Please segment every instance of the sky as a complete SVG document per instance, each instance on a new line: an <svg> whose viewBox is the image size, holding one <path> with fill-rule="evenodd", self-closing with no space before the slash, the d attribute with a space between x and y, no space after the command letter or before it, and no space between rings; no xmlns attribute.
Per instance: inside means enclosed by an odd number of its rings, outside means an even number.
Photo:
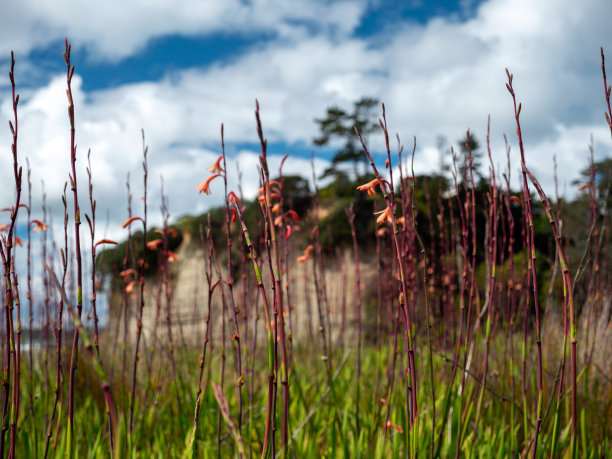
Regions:
<svg viewBox="0 0 612 459"><path fill-rule="evenodd" d="M332 104L349 110L355 100L368 95L384 102L391 135L397 132L409 151L416 136L415 172L424 174L438 169L441 161L436 139L442 134L455 147L468 128L484 143L489 114L491 118L491 146L496 167L505 168L504 133L512 146L513 176L517 179L519 161L512 100L506 89L505 67L514 74L514 87L522 107L521 118L528 167L535 173L549 194L553 195L553 154L557 158L560 193L572 198L577 186L572 184L588 161L588 148L592 135L596 161L612 155L612 141L604 117L605 102L601 68L600 45L612 60L612 3L608 0L552 0L418 1L235 0L215 1L108 0L103 2L27 0L0 3L0 75L0 117L5 119L0 135L0 181L0 208L13 202L10 131L5 120L13 119L8 76L10 50L16 54L15 80L20 95L18 156L23 167L27 156L32 168L33 218L39 218L43 183L54 222L61 222L61 194L70 169L65 64L62 57L65 36L72 44L73 84L78 152L78 181L82 212L89 213L87 194L87 152L90 148L99 235L120 239L127 235L120 225L127 217L126 179L130 173L135 215L142 215L142 129L149 147L149 216L152 224L160 224L161 180L162 175L171 218L200 213L222 203L222 182L214 183L211 195L199 195L194 188L209 175L208 168L220 153L220 125L224 122L230 189L237 189L236 162L243 174L242 185L246 196L253 198L258 187L257 160L259 149L254 115L255 99L259 100L264 133L268 140L271 169L276 171L283 155L289 154L283 173L311 176L310 152L315 149L317 174L328 166L334 147L315 148L316 122ZM381 159L384 147L381 135L369 137L370 148Z"/></svg>

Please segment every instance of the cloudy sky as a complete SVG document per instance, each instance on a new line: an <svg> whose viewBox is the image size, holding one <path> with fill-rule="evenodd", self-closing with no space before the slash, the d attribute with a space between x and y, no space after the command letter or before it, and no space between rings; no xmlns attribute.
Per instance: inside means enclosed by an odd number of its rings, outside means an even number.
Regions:
<svg viewBox="0 0 612 459"><path fill-rule="evenodd" d="M513 72L515 89L522 104L522 121L528 165L552 193L552 156L557 154L561 190L571 197L578 171L587 165L588 145L593 134L596 160L612 155L612 141L603 117L604 93L601 73L600 46L604 47L612 64L612 3L608 0L556 0L418 1L235 0L215 1L109 0L102 2L26 0L0 3L0 75L0 118L12 119L8 74L10 50L16 52L16 85L21 97L19 108L19 158L23 164L27 156L32 166L34 217L39 214L42 179L54 214L61 211L60 194L69 172L69 128L65 90L65 66L62 56L64 36L73 43L72 61L76 68L73 83L81 186L86 184L86 152L90 148L100 227L110 215L109 236L122 238L119 225L126 217L126 175L130 172L136 207L142 194L141 128L145 130L149 151L151 219L159 224L160 179L163 175L172 218L201 212L221 202L221 183L214 185L212 196L198 195L193 188L205 178L220 149L220 124L224 123L233 189L236 185L235 162L241 164L245 194L252 196L257 186L257 137L254 119L254 102L257 97L274 169L285 152L291 154L284 172L310 174L309 156L317 129L315 121L332 104L348 109L362 96L373 96L385 102L390 129L408 144L417 137L416 172L432 171L440 165L436 138L442 134L455 146L468 127L483 141L489 113L491 117L491 141L496 163L505 165L502 133L507 133L513 149L514 168L518 167L512 100L505 88L505 66ZM1 132L0 207L6 206L13 200L9 128L5 120ZM332 150L316 150L318 172L325 168ZM381 138L372 136L372 150L381 152ZM82 208L87 212L85 185L81 189Z"/></svg>

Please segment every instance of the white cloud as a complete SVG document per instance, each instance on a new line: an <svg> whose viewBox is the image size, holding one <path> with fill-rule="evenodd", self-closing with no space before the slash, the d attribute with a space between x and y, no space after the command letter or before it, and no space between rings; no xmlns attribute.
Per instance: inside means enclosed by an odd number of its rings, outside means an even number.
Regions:
<svg viewBox="0 0 612 459"><path fill-rule="evenodd" d="M0 13L0 55L7 55L12 48L22 54L68 37L78 46L87 47L90 57L95 60L124 58L138 52L152 39L169 35L194 36L218 33L248 34L255 33L280 34L284 39L292 38L306 26L318 28L334 35L345 36L357 26L364 9L364 1L329 2L320 0L298 0L287 2L280 0L258 0L244 1L236 0L214 1L180 0L170 2L162 0L149 1L139 0L134 1L108 0L103 3L75 2L64 0L49 2L42 0L28 0L21 2L3 2Z"/></svg>
<svg viewBox="0 0 612 459"><path fill-rule="evenodd" d="M323 115L326 107L337 104L347 108L363 94L384 99L391 133L398 132L407 146L417 137L416 173L437 168L436 135L445 134L453 144L471 128L484 143L487 115L491 113L491 138L495 163L505 165L502 133L506 132L513 146L514 167L518 167L512 101L504 86L506 65L515 74L514 85L523 107L522 116L528 165L548 190L552 190L552 154L558 154L560 183L569 183L586 164L589 134L595 134L597 159L610 155L610 139L603 120L603 91L600 72L599 45L606 47L612 63L612 40L605 19L612 16L612 4L603 0L585 1L578 10L563 2L517 2L509 0L491 0L482 4L468 22L438 18L424 25L411 24L369 40L347 36L357 22L360 8L302 1L292 8L267 3L255 12L254 28L280 17L285 26L292 27L290 19L310 20L332 28L346 16L348 26L339 32L342 37L305 32L299 40L273 40L230 62L176 73L156 82L138 83L87 93L82 91L77 68L73 86L76 108L82 209L86 209L86 151L90 146L100 226L108 207L115 225L125 217L125 176L131 171L135 208L139 208L142 193L140 128L145 129L150 150L150 216L159 219L159 176L163 173L172 216L200 212L221 201L219 189L211 196L198 196L194 190L219 152L219 127L223 121L229 156L241 163L247 195L257 187L256 152L236 151L235 144L257 143L253 110L256 96L260 101L264 132L269 140L308 145L318 132L313 119ZM65 75L51 78L46 86L23 94L20 106L20 157L29 156L33 167L34 196L40 196L40 179L44 179L55 211L59 211L59 196L69 170ZM94 43L110 57L115 46L112 40L124 43L125 52L133 52L154 34L170 33L158 23L162 6L154 4L135 22L133 5L115 19L112 4L108 14L118 26L104 31L104 16L71 36L75 42ZM56 30L63 19L55 13L43 20L48 7L43 7L36 15L45 27ZM285 169L311 175L308 159L290 158ZM172 16L184 14L171 12L168 22L191 34L190 18ZM248 20L242 5L229 20L234 25ZM1 97L3 119L11 117L6 91ZM11 183L10 168L0 167L2 183ZM10 139L7 128L0 133L0 144L9 146ZM380 136L369 139L375 151L383 148ZM12 198L6 189L0 195L2 207ZM32 17L21 11L19 19L33 25ZM190 14L195 18L209 14L195 9ZM23 46L40 46L35 36ZM109 237L120 237L121 231L115 226ZM209 13L217 19L231 10ZM229 165L230 179L235 180L235 166ZM125 31L131 21L134 31Z"/></svg>

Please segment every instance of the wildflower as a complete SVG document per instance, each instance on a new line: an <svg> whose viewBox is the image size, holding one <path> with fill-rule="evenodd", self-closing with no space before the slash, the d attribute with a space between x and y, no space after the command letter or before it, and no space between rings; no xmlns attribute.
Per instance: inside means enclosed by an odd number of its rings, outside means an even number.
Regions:
<svg viewBox="0 0 612 459"><path fill-rule="evenodd" d="M125 270L120 272L118 276L126 278L136 274L136 272L135 270L130 268L130 269Z"/></svg>
<svg viewBox="0 0 612 459"><path fill-rule="evenodd" d="M135 221L138 220L143 221L142 218L138 217L131 217L122 224L122 227L125 228Z"/></svg>
<svg viewBox="0 0 612 459"><path fill-rule="evenodd" d="M510 199L512 201L516 202L517 204L521 205L521 202L519 198L515 196L511 196Z"/></svg>
<svg viewBox="0 0 612 459"><path fill-rule="evenodd" d="M105 244L112 244L116 245L118 243L114 241L109 239L101 239L103 240L99 240L94 246L94 248L98 246L98 245Z"/></svg>
<svg viewBox="0 0 612 459"><path fill-rule="evenodd" d="M209 172L213 173L217 173L224 172L220 164L222 159L223 159L223 155L219 156L215 163L209 168Z"/></svg>
<svg viewBox="0 0 612 459"><path fill-rule="evenodd" d="M390 223L391 223L391 213L389 207L386 207L384 210L377 212L374 213L374 215L379 215L376 221L378 223L376 224L381 224L385 222L386 221Z"/></svg>
<svg viewBox="0 0 612 459"><path fill-rule="evenodd" d="M134 289L136 282L135 280L132 280L126 287L125 289L126 293L131 293Z"/></svg>
<svg viewBox="0 0 612 459"><path fill-rule="evenodd" d="M286 231L285 238L287 241L290 237L292 232L292 227L290 225L286 225Z"/></svg>
<svg viewBox="0 0 612 459"><path fill-rule="evenodd" d="M178 260L178 255L177 255L173 252L172 251L168 251L168 262L171 263L172 263Z"/></svg>
<svg viewBox="0 0 612 459"><path fill-rule="evenodd" d="M2 224L4 225L0 225L0 232L3 232L9 229L10 225L11 224Z"/></svg>
<svg viewBox="0 0 612 459"><path fill-rule="evenodd" d="M291 216L296 223L300 221L300 218L297 213L293 210L288 210L287 213L290 217Z"/></svg>
<svg viewBox="0 0 612 459"><path fill-rule="evenodd" d="M158 246L164 241L161 239L154 239L156 240L149 241L145 244L147 244L147 248L151 250L157 250Z"/></svg>
<svg viewBox="0 0 612 459"><path fill-rule="evenodd" d="M32 220L30 225L34 225L33 230L35 232L41 231L41 229L44 233L47 229L47 224L44 223L38 220Z"/></svg>
<svg viewBox="0 0 612 459"><path fill-rule="evenodd" d="M365 184L361 185L357 187L357 190L362 191L367 191L368 195L372 196L376 196L375 186L379 184L379 179L375 179Z"/></svg>
<svg viewBox="0 0 612 459"><path fill-rule="evenodd" d="M210 194L209 186L213 179L222 175L218 173L214 174L209 177L203 182L198 185L195 189L199 191L201 193Z"/></svg>
<svg viewBox="0 0 612 459"><path fill-rule="evenodd" d="M392 424L390 421L387 421L386 426L389 430L389 428L392 429L401 434L403 433L403 429L401 426Z"/></svg>
<svg viewBox="0 0 612 459"><path fill-rule="evenodd" d="M310 258L310 255L313 249L313 245L309 245L304 252L304 254L296 259L300 263L305 263L306 260Z"/></svg>
<svg viewBox="0 0 612 459"><path fill-rule="evenodd" d="M578 189L578 191L582 191L583 190L591 187L591 185L587 183L588 184L585 184L581 185Z"/></svg>
<svg viewBox="0 0 612 459"><path fill-rule="evenodd" d="M23 245L22 241L19 237L15 236L15 245L18 246L22 247Z"/></svg>
<svg viewBox="0 0 612 459"><path fill-rule="evenodd" d="M230 204L240 204L240 200L233 191L230 191L228 194L228 199Z"/></svg>

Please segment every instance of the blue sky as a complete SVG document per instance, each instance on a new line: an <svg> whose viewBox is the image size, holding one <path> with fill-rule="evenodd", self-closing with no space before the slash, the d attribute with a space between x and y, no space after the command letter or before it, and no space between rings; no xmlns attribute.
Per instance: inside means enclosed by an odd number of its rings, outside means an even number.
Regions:
<svg viewBox="0 0 612 459"><path fill-rule="evenodd" d="M612 63L611 1L587 0L578 5L568 0L407 1L229 0L224 2L111 0L104 3L27 0L0 4L0 66L8 70L9 50L16 50L16 81L21 94L19 155L32 163L34 209L39 209L42 179L57 222L61 220L60 194L69 171L63 40L67 35L73 46L74 82L81 185L86 185L85 154L90 147L100 225L109 211L109 236L121 238L119 223L125 219L125 174L131 173L134 195L141 195L141 128L145 130L149 146L151 219L159 223L160 175L164 177L172 217L202 212L221 201L220 187L210 196L197 195L193 188L206 177L208 167L219 153L219 126L224 123L231 174L239 161L246 194L252 197L257 187L257 139L253 114L255 97L260 101L264 131L269 140L273 170L285 153L291 154L284 172L310 175L309 157L317 131L315 120L332 104L348 109L362 95L377 97L386 104L389 127L407 143L417 137L416 172L432 172L440 163L436 137L443 135L455 146L468 127L483 141L487 118L491 114L491 143L496 164L505 165L503 136L506 132L513 148L514 167L518 167L511 98L505 88L505 66L515 74L515 88L523 106L522 116L528 165L552 193L552 156L558 156L561 190L571 196L575 187L570 183L586 165L590 135L594 138L596 159L610 156L612 142L603 118L604 104L599 47L604 46ZM0 144L7 146L0 167L0 180L10 183L9 128L0 131ZM8 78L0 81L0 118L11 118ZM318 173L326 168L333 149L316 150ZM372 151L382 151L382 139L374 134L370 139ZM11 190L0 190L1 207L12 200ZM232 174L230 188L238 186Z"/></svg>

